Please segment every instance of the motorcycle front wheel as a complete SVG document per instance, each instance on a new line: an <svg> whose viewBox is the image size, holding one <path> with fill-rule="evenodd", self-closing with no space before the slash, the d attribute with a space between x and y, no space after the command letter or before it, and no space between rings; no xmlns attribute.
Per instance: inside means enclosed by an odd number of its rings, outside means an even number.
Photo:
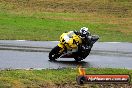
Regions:
<svg viewBox="0 0 132 88"><path fill-rule="evenodd" d="M61 53L59 51L62 49L58 46L54 47L50 52L49 55L49 59L53 61L60 57L61 55Z"/></svg>

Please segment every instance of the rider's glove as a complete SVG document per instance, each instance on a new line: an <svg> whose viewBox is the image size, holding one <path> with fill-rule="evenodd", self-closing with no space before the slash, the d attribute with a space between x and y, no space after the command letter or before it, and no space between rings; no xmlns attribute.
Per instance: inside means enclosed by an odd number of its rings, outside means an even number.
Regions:
<svg viewBox="0 0 132 88"><path fill-rule="evenodd" d="M80 35L80 33L78 31L74 30L74 32L76 35Z"/></svg>

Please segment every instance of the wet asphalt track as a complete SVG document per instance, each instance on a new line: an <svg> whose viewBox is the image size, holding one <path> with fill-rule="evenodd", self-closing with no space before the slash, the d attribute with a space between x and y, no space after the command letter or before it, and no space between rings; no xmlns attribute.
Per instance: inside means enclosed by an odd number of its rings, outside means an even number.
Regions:
<svg viewBox="0 0 132 88"><path fill-rule="evenodd" d="M31 69L29 68L37 69L43 69L48 68L52 69L55 68L70 67L75 67L79 65L81 65L85 67L89 67L110 68L123 68L132 69L132 43L128 43L110 42L104 42L106 43L99 42L95 43L90 54L86 59L81 62L75 62L73 58L60 58L56 61L54 62L50 62L48 59L48 55L49 51L59 42L54 41L50 42L52 41L47 42L45 41L29 41L17 40L19 41L13 40L0 40L0 69Z"/></svg>

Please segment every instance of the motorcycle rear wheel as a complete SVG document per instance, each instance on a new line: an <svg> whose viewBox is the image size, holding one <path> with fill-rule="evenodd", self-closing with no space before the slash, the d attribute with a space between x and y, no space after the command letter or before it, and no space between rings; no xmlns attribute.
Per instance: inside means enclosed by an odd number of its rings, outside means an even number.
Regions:
<svg viewBox="0 0 132 88"><path fill-rule="evenodd" d="M80 57L74 57L75 61L78 62L84 59Z"/></svg>

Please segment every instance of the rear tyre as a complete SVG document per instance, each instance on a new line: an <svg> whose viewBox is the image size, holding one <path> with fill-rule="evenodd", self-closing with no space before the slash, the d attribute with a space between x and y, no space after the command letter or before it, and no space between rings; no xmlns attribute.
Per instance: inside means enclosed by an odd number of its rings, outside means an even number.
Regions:
<svg viewBox="0 0 132 88"><path fill-rule="evenodd" d="M59 51L62 49L58 46L57 46L53 48L49 54L49 59L53 61L54 61L58 58L61 56L59 55L61 55Z"/></svg>
<svg viewBox="0 0 132 88"><path fill-rule="evenodd" d="M80 57L74 57L75 61L78 62L84 59Z"/></svg>

